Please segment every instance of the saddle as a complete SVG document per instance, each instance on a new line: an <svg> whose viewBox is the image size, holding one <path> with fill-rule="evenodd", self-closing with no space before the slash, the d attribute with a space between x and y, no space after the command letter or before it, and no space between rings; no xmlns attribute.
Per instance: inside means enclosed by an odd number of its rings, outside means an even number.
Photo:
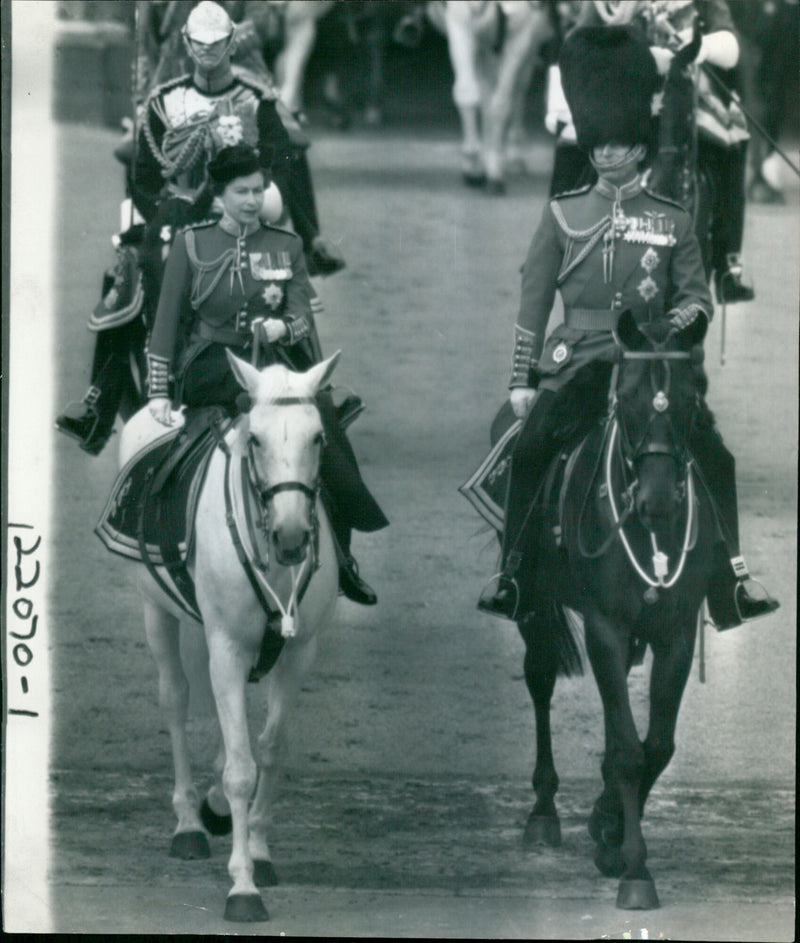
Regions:
<svg viewBox="0 0 800 943"><path fill-rule="evenodd" d="M119 473L94 532L110 551L145 564L161 586L189 616L200 619L191 578L186 567L193 544L196 506L211 456L223 433L224 411L215 407L191 412L184 426L166 433L137 453ZM168 583L156 568L164 568L168 577Z"/></svg>

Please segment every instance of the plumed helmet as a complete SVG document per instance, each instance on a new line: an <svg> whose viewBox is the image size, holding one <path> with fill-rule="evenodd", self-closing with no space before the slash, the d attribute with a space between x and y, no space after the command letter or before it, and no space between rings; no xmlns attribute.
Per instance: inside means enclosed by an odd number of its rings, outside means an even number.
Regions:
<svg viewBox="0 0 800 943"><path fill-rule="evenodd" d="M659 86L657 68L644 33L633 25L607 25L579 28L567 37L562 48L559 60L562 85L576 130L578 145L588 149L610 143L630 145L645 144L651 151L656 142L656 124L654 116L654 96Z"/></svg>
<svg viewBox="0 0 800 943"><path fill-rule="evenodd" d="M233 23L225 10L217 3L212 0L203 0L190 12L185 25L185 35L190 39L207 45L228 38L233 31Z"/></svg>

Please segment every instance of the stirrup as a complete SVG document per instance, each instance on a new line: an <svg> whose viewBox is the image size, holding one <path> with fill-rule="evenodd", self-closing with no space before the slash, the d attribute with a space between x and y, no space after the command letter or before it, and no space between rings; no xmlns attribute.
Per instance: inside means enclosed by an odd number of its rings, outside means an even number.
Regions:
<svg viewBox="0 0 800 943"><path fill-rule="evenodd" d="M513 622L517 621L520 599L519 587L515 579L507 575L504 570L492 576L485 584L476 606L478 610ZM509 586L508 592L514 591L514 605L510 612L500 607L497 598L501 591L499 583L503 579ZM498 588L491 596L487 590L496 579L498 583Z"/></svg>

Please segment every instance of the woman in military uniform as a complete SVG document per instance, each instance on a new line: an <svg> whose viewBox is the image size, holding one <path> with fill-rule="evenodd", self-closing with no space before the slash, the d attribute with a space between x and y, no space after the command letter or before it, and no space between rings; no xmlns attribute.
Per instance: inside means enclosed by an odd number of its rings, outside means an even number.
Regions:
<svg viewBox="0 0 800 943"><path fill-rule="evenodd" d="M642 33L629 25L579 28L565 41L560 60L563 88L574 120L579 145L587 150L599 177L596 184L549 201L523 267L520 311L516 324L510 399L514 413L525 420L513 453L503 536L502 574L495 594L482 597L478 608L506 617L524 618L517 587L527 584L524 567L533 563L522 556L525 519L542 475L563 442L564 429L587 431L605 410L608 375L616 347L613 335L620 313L629 309L640 324L666 314L682 330L699 318L711 319L713 307L691 218L681 207L645 189L641 172L656 144L652 102L659 85L655 62ZM726 628L777 608L775 600L753 598L748 591L749 572L739 551L734 461L716 430L706 406L691 440L692 453L719 512L726 551L720 554L718 574L709 593L710 614L719 627ZM558 289L564 302L564 320L545 341L544 333Z"/></svg>
<svg viewBox="0 0 800 943"><path fill-rule="evenodd" d="M207 169L224 212L219 220L188 227L177 234L168 258L148 352L148 391L150 412L162 423L170 425L173 400L190 408L221 406L234 416L242 390L230 369L225 349L251 360L253 344L259 342L258 366L281 362L296 370L305 370L316 360L309 339L311 300L314 295L307 273L301 240L296 234L263 224L258 217L266 181L257 150L242 144L222 149ZM351 528L372 532L389 524L361 478L354 454L340 424L329 393L317 397L327 441L321 464L323 496L340 550L340 585L342 592L357 603L375 604L375 594L360 577L349 548Z"/></svg>

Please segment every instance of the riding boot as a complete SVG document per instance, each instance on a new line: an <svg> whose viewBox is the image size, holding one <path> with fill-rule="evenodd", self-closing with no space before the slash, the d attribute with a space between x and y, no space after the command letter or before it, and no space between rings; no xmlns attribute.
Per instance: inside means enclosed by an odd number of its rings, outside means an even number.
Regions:
<svg viewBox="0 0 800 943"><path fill-rule="evenodd" d="M80 403L70 403L63 413L56 418L55 425L58 430L77 440L84 451L95 456L101 452L112 434L116 416L125 395L136 396L135 386L130 367L130 354L131 324L99 333L96 342L90 386Z"/></svg>
<svg viewBox="0 0 800 943"><path fill-rule="evenodd" d="M770 596L761 586L761 598L751 595L751 589L761 585L751 578L740 550L734 456L727 450L713 423L709 412L698 423L690 444L700 480L711 500L721 538L714 551L714 567L707 595L709 614L719 630L735 627L746 621L771 613L779 607L779 602Z"/></svg>
<svg viewBox="0 0 800 943"><path fill-rule="evenodd" d="M360 576L357 562L351 552L350 543L352 530L343 520L327 489L323 487L322 498L331 526L335 551L339 568L339 592L350 600L362 605L374 605L378 602L376 593Z"/></svg>
<svg viewBox="0 0 800 943"><path fill-rule="evenodd" d="M326 439L321 461L320 472L323 488L323 500L331 522L339 561L340 590L347 598L364 605L374 605L377 601L376 594L359 575L358 566L350 551L351 529L369 532L381 529L389 523L361 477L355 456L343 428L328 390L318 393L317 398Z"/></svg>
<svg viewBox="0 0 800 943"><path fill-rule="evenodd" d="M514 621L520 612L521 599L520 586L517 576L527 572L527 566L519 573L524 563L530 563L525 554L527 531L535 496L544 473L560 442L553 436L556 394L549 390L540 392L521 430L512 454L510 476L506 500L500 572L494 594L481 596L477 605L479 610Z"/></svg>
<svg viewBox="0 0 800 943"><path fill-rule="evenodd" d="M529 609L529 601L525 596L524 588L532 585L535 562L531 549L531 531L529 527L536 495L549 465L561 449L580 441L600 419L606 406L610 364L596 361L581 368L561 390L540 389L522 428L512 454L510 476L506 502L501 571L494 596L483 595L478 603L478 609L515 621Z"/></svg>

